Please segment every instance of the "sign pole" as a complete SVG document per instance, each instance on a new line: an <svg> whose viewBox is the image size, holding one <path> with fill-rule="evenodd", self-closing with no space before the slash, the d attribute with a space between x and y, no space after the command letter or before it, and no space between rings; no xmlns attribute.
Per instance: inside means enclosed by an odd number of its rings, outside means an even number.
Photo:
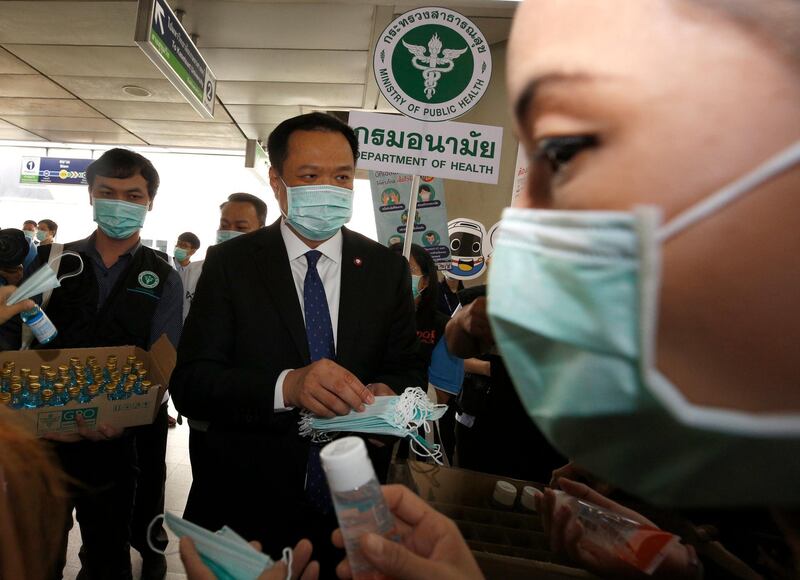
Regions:
<svg viewBox="0 0 800 580"><path fill-rule="evenodd" d="M408 208L408 216L406 222L406 228L403 249L403 255L408 261L410 254L414 232L415 220L417 204L419 184L419 175L415 174L412 179Z"/></svg>

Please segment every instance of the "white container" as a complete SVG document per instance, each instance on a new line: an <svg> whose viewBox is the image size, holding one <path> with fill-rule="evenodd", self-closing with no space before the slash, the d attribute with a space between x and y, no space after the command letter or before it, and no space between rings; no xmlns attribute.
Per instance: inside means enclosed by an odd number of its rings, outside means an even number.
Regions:
<svg viewBox="0 0 800 580"><path fill-rule="evenodd" d="M332 496L337 517L344 539L347 554L354 580L373 580L384 577L367 562L360 549L359 540L365 533L374 533L395 540L395 532L394 519L386 504L363 440L352 436L335 440L324 447L319 454Z"/></svg>
<svg viewBox="0 0 800 580"><path fill-rule="evenodd" d="M502 480L498 480L495 485L492 498L494 506L500 509L508 510L513 509L517 495L517 488L509 482Z"/></svg>
<svg viewBox="0 0 800 580"><path fill-rule="evenodd" d="M535 501L536 497L541 496L543 492L532 486L524 486L522 492L520 500L521 505L524 511L525 510L533 512L537 511Z"/></svg>

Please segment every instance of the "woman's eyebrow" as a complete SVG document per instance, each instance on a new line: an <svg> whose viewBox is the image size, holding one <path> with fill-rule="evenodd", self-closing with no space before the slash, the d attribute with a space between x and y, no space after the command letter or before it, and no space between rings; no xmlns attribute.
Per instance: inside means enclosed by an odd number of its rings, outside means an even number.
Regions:
<svg viewBox="0 0 800 580"><path fill-rule="evenodd" d="M538 96L544 88L548 88L552 86L567 86L589 82L596 80L598 77L583 73L570 73L550 72L535 77L525 85L525 87L516 100L513 108L515 116L518 122L525 121Z"/></svg>

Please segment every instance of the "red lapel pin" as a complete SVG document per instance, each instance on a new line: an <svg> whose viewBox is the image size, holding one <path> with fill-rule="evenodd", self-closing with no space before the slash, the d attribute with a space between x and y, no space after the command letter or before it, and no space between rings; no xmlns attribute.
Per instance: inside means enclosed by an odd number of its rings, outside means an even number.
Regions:
<svg viewBox="0 0 800 580"><path fill-rule="evenodd" d="M358 257L354 258L353 262L356 267L361 267L363 263L362 259Z"/></svg>

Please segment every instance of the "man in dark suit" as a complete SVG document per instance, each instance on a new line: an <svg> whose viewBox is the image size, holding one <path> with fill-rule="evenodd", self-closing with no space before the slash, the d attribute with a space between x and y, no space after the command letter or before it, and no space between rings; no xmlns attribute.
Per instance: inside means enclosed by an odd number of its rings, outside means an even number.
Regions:
<svg viewBox="0 0 800 580"><path fill-rule="evenodd" d="M266 552L274 556L304 537L311 537L324 574L332 572L338 556L332 549L329 534L336 525L318 459L319 448L298 434L299 412L305 409L322 416L346 415L351 409L361 410L378 395L393 394L411 386L425 385L424 372L418 357L409 269L405 260L375 242L342 227L352 213L352 192L358 144L352 129L331 116L315 113L286 120L269 136L270 181L284 216L268 227L210 248L183 335L171 387L178 411L193 419L208 422L207 455L210 474L193 484L206 488L199 496L215 498L201 506L186 506L196 523L215 530L226 523L246 538L260 540Z"/></svg>

